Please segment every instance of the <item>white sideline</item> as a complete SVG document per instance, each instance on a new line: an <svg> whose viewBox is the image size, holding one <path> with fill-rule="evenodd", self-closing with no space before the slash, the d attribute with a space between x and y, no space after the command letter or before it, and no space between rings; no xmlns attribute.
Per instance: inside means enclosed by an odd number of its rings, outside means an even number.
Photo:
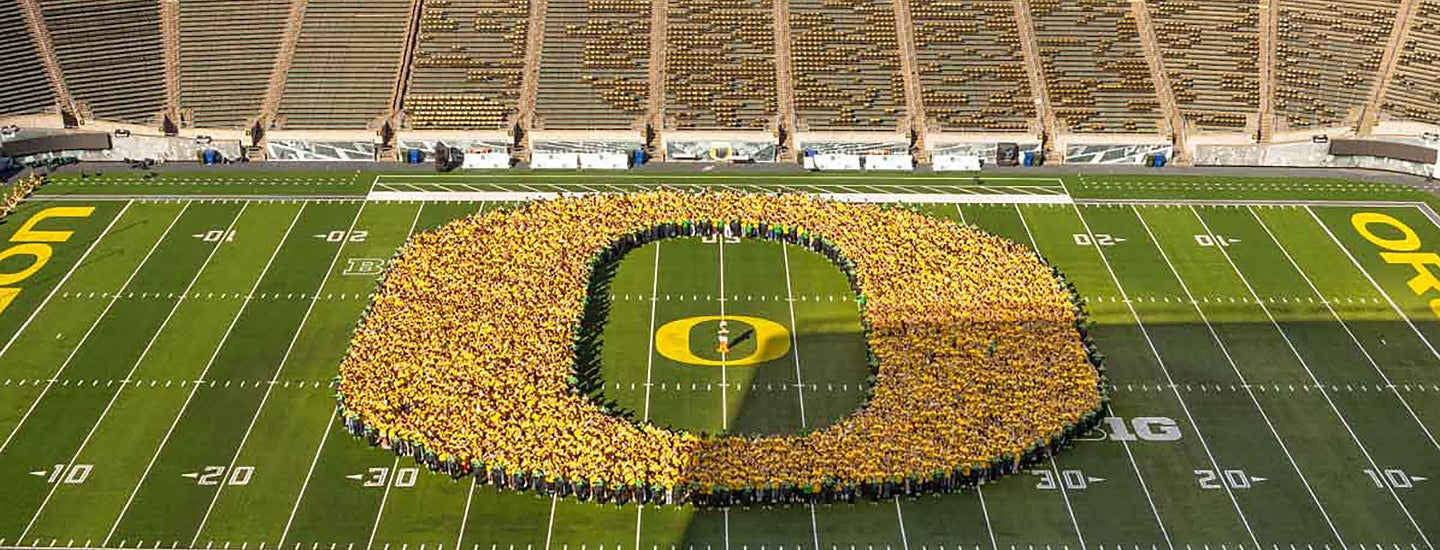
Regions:
<svg viewBox="0 0 1440 550"><path fill-rule="evenodd" d="M1060 194L1035 195L1031 194L950 194L923 193L818 193L821 198L845 202L872 203L982 204L1074 204L1074 199L1068 195ZM387 202L400 201L443 201L466 202L527 201L553 199L568 196L584 196L592 192L564 192L478 191L474 192L458 191L375 191L366 196L367 201Z"/></svg>

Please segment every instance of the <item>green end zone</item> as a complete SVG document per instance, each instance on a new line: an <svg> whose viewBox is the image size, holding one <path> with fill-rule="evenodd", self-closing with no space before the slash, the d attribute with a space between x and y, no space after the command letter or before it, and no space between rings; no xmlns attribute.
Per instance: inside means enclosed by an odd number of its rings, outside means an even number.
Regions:
<svg viewBox="0 0 1440 550"><path fill-rule="evenodd" d="M312 188L363 196L373 177L332 182L298 173L266 181L208 175L109 185L88 180L50 188L0 225L0 251L11 249L20 223L51 206L95 206L92 216L47 222L47 228L74 231L33 274L2 286L20 290L0 322L0 548L195 548L242 550L1171 550L1428 550L1440 536L1440 324L1430 304L1440 291L1411 283L1433 266L1424 255L1440 251L1440 231L1425 208L1434 198L1408 189L1333 180L1135 176L1064 178L1063 186L1081 205L916 205L1031 246L1061 269L1088 300L1099 346L1109 357L1114 415L1091 437L1036 471L956 495L830 506L717 510L617 507L510 494L437 475L346 437L335 423L329 380L382 263L410 234L493 204L429 202L299 202L271 196ZM602 356L607 395L656 423L736 433L795 433L847 415L863 401L864 369L855 308L843 279L825 260L771 243L726 243L722 270L717 242L668 240L628 255L614 281ZM790 331L791 349L754 367L693 365L657 354L652 338L667 323L722 314L771 320ZM1050 190L1000 189L1002 182L926 181L849 176L834 180L711 179L706 185L750 184L764 190L960 193L972 184L1017 194ZM505 193L674 184L628 176L601 180L446 181ZM704 321L690 331L690 351L713 360L713 328ZM1361 213L1381 214L1407 227L1372 225L1370 240L1352 222ZM249 195L248 200L154 200L153 193L207 197L209 191ZM0 261L2 273L23 273L32 258L14 254ZM1085 202L1142 198L1159 204ZM424 182L394 179L407 192Z"/></svg>

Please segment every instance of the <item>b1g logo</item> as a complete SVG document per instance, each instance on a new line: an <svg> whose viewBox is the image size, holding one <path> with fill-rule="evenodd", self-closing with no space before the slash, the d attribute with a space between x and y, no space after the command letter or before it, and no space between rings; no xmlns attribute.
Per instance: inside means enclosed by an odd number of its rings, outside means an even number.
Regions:
<svg viewBox="0 0 1440 550"><path fill-rule="evenodd" d="M22 289L16 285L32 276L43 268L53 256L53 249L49 243L66 243L73 235L73 231L35 229L42 222L51 218L87 218L93 214L95 207L56 207L46 209L34 215L21 226L9 240L14 245L0 252L0 266L11 258L29 257L28 265L16 271L0 270L0 315L17 298Z"/></svg>
<svg viewBox="0 0 1440 550"><path fill-rule="evenodd" d="M1410 227L1394 217L1379 213L1364 212L1354 214L1351 218L1351 224L1358 233L1369 242L1383 249L1379 256L1387 263L1409 265L1417 274L1406 283L1415 296L1424 298L1427 292L1440 289L1440 282L1431 266L1440 268L1440 256L1433 252L1421 251L1422 243L1417 233ZM1440 318L1440 298L1432 298L1428 302L1432 312ZM1384 233L1398 233L1398 235L1381 235L1374 232L1377 227L1387 227L1391 230Z"/></svg>
<svg viewBox="0 0 1440 550"><path fill-rule="evenodd" d="M783 357L790 351L790 333L784 326L769 320L755 317L731 315L721 315L692 317L673 321L660 327L655 334L655 348L662 356L680 363L704 366L753 366ZM697 356L691 346L691 335L698 325L725 320L730 324L748 325L750 331L738 331L740 336L728 342L737 346L741 339L754 339L754 350L747 355L721 361Z"/></svg>

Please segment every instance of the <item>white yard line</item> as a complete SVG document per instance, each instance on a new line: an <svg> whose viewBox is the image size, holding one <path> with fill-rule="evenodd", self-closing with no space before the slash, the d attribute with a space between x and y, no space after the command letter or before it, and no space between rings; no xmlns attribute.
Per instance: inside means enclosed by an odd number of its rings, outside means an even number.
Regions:
<svg viewBox="0 0 1440 550"><path fill-rule="evenodd" d="M462 513L462 516L455 545L456 550L462 549L462 544L473 499L473 495L478 482L472 474L471 479L471 483L467 493L466 504Z"/></svg>
<svg viewBox="0 0 1440 550"><path fill-rule="evenodd" d="M794 360L796 381L797 399L799 404L800 420L802 430L808 429L805 407L804 383L801 372L801 364L798 339L798 327L795 314L793 289L788 251L788 245L782 242L780 243L785 271L785 277L787 289L787 303L789 311L792 347L791 354Z"/></svg>
<svg viewBox="0 0 1440 550"><path fill-rule="evenodd" d="M1097 253L1136 324L1137 329L1141 332L1153 357L1165 376L1173 394L1192 428L1212 468L1217 472L1222 471L1199 426L1179 390L1179 386L1175 382L1165 361L1149 333L1103 250L1095 241L1094 233L1076 204L1072 206L1077 217L1081 222L1087 236L1089 236ZM1221 484L1256 549L1263 548L1250 525L1233 492L1227 484Z"/></svg>
<svg viewBox="0 0 1440 550"><path fill-rule="evenodd" d="M387 483L380 502L368 541L366 546L367 550L372 548L374 543L383 514L388 497L395 483ZM395 458L389 471L393 473L397 470L401 456L397 455Z"/></svg>
<svg viewBox="0 0 1440 550"><path fill-rule="evenodd" d="M727 231L719 231L715 237L719 247L719 294L720 316L723 321L727 312L725 305L728 300L725 289L725 280L724 243ZM722 349L720 363L722 378L721 386L722 406L722 432L728 431L728 370L727 365L728 353ZM726 515L728 529L728 509Z"/></svg>
<svg viewBox="0 0 1440 550"><path fill-rule="evenodd" d="M1382 470L1338 407L1333 401L1325 387L1320 381L1267 306L1235 263L1223 246L1213 247L1220 252L1255 301L1266 315L1272 326L1282 338L1287 346L1326 401L1372 469L1377 472ZM1389 483L1384 483L1390 494L1427 546L1434 549L1424 531L1415 520L1407 506ZM1190 209L1204 231L1213 238L1215 234L1193 205Z"/></svg>
<svg viewBox="0 0 1440 550"><path fill-rule="evenodd" d="M130 380L147 357L189 294L206 270L226 240L223 238L218 240L204 261L179 296L165 318L155 331L145 347L122 379ZM66 465L67 470L72 467L86 449L89 443L128 385L122 384L114 393ZM46 508L61 484L54 483L39 507L35 512L19 538L25 537ZM226 234L233 230L244 210L243 206L226 229ZM180 218L178 214L171 226ZM303 211L306 205L302 205L299 211ZM295 225L292 220L291 229ZM182 208L181 215L186 211ZM166 234L171 230L167 227ZM165 240L162 234L161 241ZM184 208L188 209L189 203Z"/></svg>
<svg viewBox="0 0 1440 550"><path fill-rule="evenodd" d="M1137 207L1131 206L1132 210L1187 298L1207 329L1213 340L1236 376L1238 381L1250 399L1296 474L1342 548L1348 548L1325 507L1318 497L1281 436L1251 388L1248 381L1240 370L1236 362L1201 307L1198 301L1159 242Z"/></svg>
<svg viewBox="0 0 1440 550"><path fill-rule="evenodd" d="M780 242L782 253L787 291L787 304L789 312L792 347L791 353L794 359L797 396L802 430L809 428L805 410L805 398L798 339L798 325L795 314L793 286L787 244ZM818 530L815 507L813 503L807 503L811 513L812 535L814 540L815 550L819 550ZM899 503L896 499L897 513L899 513Z"/></svg>
<svg viewBox="0 0 1440 550"><path fill-rule="evenodd" d="M1052 472L1056 479L1061 481L1057 484L1074 529L1081 550L1086 550L1086 544L1084 536L1077 519L1063 478L1056 461L1052 455L1049 461L1052 467Z"/></svg>
<svg viewBox="0 0 1440 550"><path fill-rule="evenodd" d="M818 525L815 508L813 504L809 505L810 511L810 516L812 531L814 550L820 550L820 545L818 535Z"/></svg>
<svg viewBox="0 0 1440 550"><path fill-rule="evenodd" d="M128 510L179 423L202 384L196 383L192 387L180 409L153 454L140 478L130 493L122 510L107 534L104 544L107 545L122 522ZM270 256L260 274L247 293L246 297L196 380L203 380L225 346L234 329L252 301L253 295L265 278L282 248L285 240L282 239ZM295 226L292 220L291 229ZM288 229L286 235L290 234Z"/></svg>
<svg viewBox="0 0 1440 550"><path fill-rule="evenodd" d="M660 241L655 242L655 257L652 278L652 292L650 296L651 304L649 326L649 338L647 346L647 355L646 376L644 390L644 405L642 422L648 422L650 414L651 392L654 352L655 325L658 303L658 277L660 266Z"/></svg>
<svg viewBox="0 0 1440 550"><path fill-rule="evenodd" d="M335 422L338 413L338 409L332 412L325 425L320 442L317 446L306 474L282 533L279 544L284 544L300 506L308 489L308 485L313 476L319 458L328 440L329 433L336 429ZM313 310L315 302L311 302L281 362L282 369L287 362L301 333ZM328 283L329 278L349 239L346 243L342 243L332 259L331 266L322 280L316 292L317 296ZM407 234L407 239L413 235L424 207L423 202L418 209ZM364 209L363 204L356 214L346 234L353 233ZM256 419L260 415L257 408ZM239 449L235 455L239 457ZM467 499L467 508L470 503Z"/></svg>
<svg viewBox="0 0 1440 550"><path fill-rule="evenodd" d="M985 522L988 535L992 546L992 550L999 550L998 545L993 527L986 503L983 494L983 481L975 486Z"/></svg>
<svg viewBox="0 0 1440 550"><path fill-rule="evenodd" d="M1440 353L1429 340L1418 328L1410 318L1398 305L1389 294L1373 277L1369 272L1355 257L1352 253L1338 238L1331 230L1314 212L1312 208L1305 206L1306 210L1314 220L1330 237L1337 247L1341 249L1354 265L1366 278L1371 284L1386 300L1392 308L1411 329L1436 358L1440 360Z"/></svg>
<svg viewBox="0 0 1440 550"><path fill-rule="evenodd" d="M545 550L551 550L551 546L553 531L556 508L558 500L558 496L552 495L552 501L550 509L545 542L544 546Z"/></svg>
<svg viewBox="0 0 1440 550"><path fill-rule="evenodd" d="M308 489L308 484L311 479L330 432L335 428L334 424L338 413L338 408L329 415L324 428L321 441L317 446L306 474L281 534L279 545L283 547L304 496Z"/></svg>
<svg viewBox="0 0 1440 550"><path fill-rule="evenodd" d="M277 365L257 407L225 471L233 471L256 425L281 374L286 366L303 329L308 320L341 256L346 243L341 243L320 283L313 294L313 297L284 354ZM218 485L192 540L191 547L196 544L226 485L222 483ZM345 234L347 243L360 218L362 207L357 212ZM412 235L424 206L421 204L418 208L409 231Z"/></svg>
<svg viewBox="0 0 1440 550"><path fill-rule="evenodd" d="M1291 265L1307 284L1316 297L1320 297L1322 303L1330 314L1346 333L1351 340L1407 411L1426 436L1433 446L1440 451L1440 445L1429 429L1418 417L1411 406L1346 323L1305 272L1253 208L1249 208L1250 212L1257 222L1288 260Z"/></svg>
<svg viewBox="0 0 1440 550"><path fill-rule="evenodd" d="M1149 505L1158 527L1170 550L1174 550L1174 544L1170 537L1149 489L1128 442L1122 439L1121 442L1130 463ZM1060 488L1065 499L1066 507L1069 512L1082 548L1085 549L1085 543L1064 483L1060 483ZM1040 255L1038 244L1020 206L1015 204L1015 210L1025 230L1035 254ZM1052 455L1051 462L1056 478L1060 480L1060 473ZM1112 410L1109 414L1114 414Z"/></svg>
<svg viewBox="0 0 1440 550"><path fill-rule="evenodd" d="M50 292L17 329L0 350L0 358L3 358L8 351L50 301L68 281L73 274L82 266L89 256L119 220L128 210L134 200L127 200L126 203L76 261ZM0 452L3 452L4 446L0 446Z"/></svg>
<svg viewBox="0 0 1440 550"><path fill-rule="evenodd" d="M661 240L656 240L655 245L655 257L652 276L652 291L650 297L650 304L649 337L646 350L647 354L646 376L644 386L644 407L642 415L642 423L649 421L650 411L654 351L655 326L658 303L658 292L660 261L660 250ZM635 548L639 550L643 512L643 505L637 505Z"/></svg>
<svg viewBox="0 0 1440 550"><path fill-rule="evenodd" d="M897 518L902 542L902 546L904 550L910 550L908 542L908 536L905 529L903 513L899 501L898 496L893 497L897 514Z"/></svg>

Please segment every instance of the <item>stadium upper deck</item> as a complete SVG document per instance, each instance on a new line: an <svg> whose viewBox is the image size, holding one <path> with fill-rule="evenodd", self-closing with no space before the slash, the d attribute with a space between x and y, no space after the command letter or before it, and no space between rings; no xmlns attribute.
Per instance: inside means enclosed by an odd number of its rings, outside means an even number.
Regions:
<svg viewBox="0 0 1440 550"><path fill-rule="evenodd" d="M528 0L372 0L361 5L333 0L123 0L98 4L73 0L0 0L0 13L9 14L0 47L8 61L0 94L0 118L48 113L81 125L110 122L183 132L341 131L358 140L394 144L391 130L489 132L604 131L640 143L682 134L770 136L758 140L785 143L797 133L898 136L870 141L945 142L948 136L1007 136L1006 142L1173 143L1181 154L1189 141L1239 143L1306 140L1313 134L1352 135L1440 133L1439 84L1440 46L1426 32L1440 24L1440 0L1078 0Z"/></svg>

